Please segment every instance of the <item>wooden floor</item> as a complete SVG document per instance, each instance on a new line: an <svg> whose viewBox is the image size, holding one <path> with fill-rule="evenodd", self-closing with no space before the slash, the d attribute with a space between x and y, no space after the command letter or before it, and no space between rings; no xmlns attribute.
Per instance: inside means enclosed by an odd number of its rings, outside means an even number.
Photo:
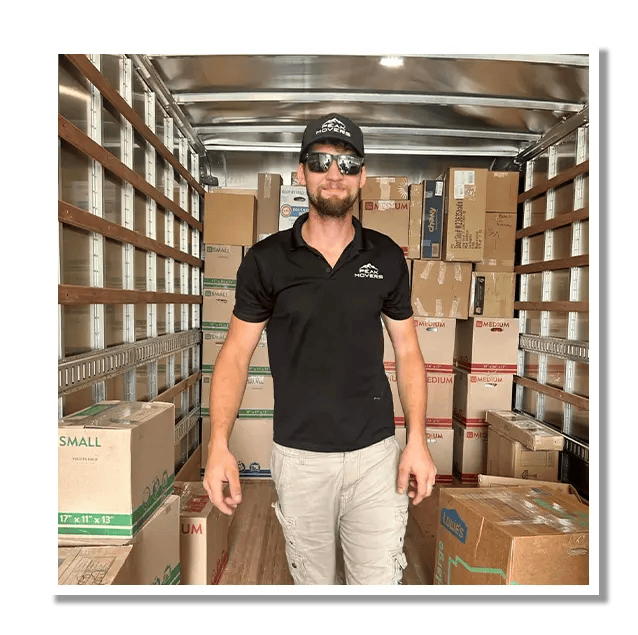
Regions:
<svg viewBox="0 0 638 635"><path fill-rule="evenodd" d="M286 561L283 535L271 504L277 499L272 479L242 479L242 502L235 512L230 528L228 562L219 582L220 585L293 585ZM411 505L405 539L405 551L408 564L403 577L403 585L431 585L433 577L436 528L438 512L439 486L435 486L432 496L424 500L417 508Z"/></svg>

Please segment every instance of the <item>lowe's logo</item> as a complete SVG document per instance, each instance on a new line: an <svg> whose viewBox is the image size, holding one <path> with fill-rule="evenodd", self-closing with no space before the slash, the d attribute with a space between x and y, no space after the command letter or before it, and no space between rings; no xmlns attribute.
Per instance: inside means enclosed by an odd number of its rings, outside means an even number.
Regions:
<svg viewBox="0 0 638 635"><path fill-rule="evenodd" d="M467 536L467 525L461 518L456 510L443 508L441 512L441 525L457 538L461 543L465 544Z"/></svg>
<svg viewBox="0 0 638 635"><path fill-rule="evenodd" d="M81 437L81 438L66 436L60 436L59 439L59 445L62 446L92 447L101 447L98 436L94 438L90 437Z"/></svg>

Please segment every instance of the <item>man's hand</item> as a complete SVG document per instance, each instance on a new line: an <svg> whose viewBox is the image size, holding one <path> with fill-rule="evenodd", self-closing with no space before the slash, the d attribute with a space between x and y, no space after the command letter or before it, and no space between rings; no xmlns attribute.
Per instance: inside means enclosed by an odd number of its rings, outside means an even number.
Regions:
<svg viewBox="0 0 638 635"><path fill-rule="evenodd" d="M211 501L221 512L227 515L232 515L233 511L241 501L241 489L237 462L235 458L226 447L217 449L213 448L207 462L203 483ZM224 496L224 483L229 483L230 496Z"/></svg>
<svg viewBox="0 0 638 635"><path fill-rule="evenodd" d="M413 504L418 505L425 497L429 497L432 493L437 471L429 452L419 441L411 444L407 444L402 453L399 464L397 490L401 495L408 487L408 496L413 499Z"/></svg>

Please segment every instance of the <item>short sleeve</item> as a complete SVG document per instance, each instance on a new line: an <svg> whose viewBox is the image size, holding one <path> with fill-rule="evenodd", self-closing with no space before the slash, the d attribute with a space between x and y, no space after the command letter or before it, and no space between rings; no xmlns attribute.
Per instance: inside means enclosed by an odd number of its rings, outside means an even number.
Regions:
<svg viewBox="0 0 638 635"><path fill-rule="evenodd" d="M400 260L398 264L399 270L398 280L396 286L387 295L383 303L382 312L390 318L396 320L403 320L413 316L409 280L409 273L406 260L402 253L399 253Z"/></svg>
<svg viewBox="0 0 638 635"><path fill-rule="evenodd" d="M265 277L253 249L250 249L242 261L238 269L237 275L236 298L233 314L240 319L247 322L261 322L266 320L270 317L272 309L272 294L269 290Z"/></svg>

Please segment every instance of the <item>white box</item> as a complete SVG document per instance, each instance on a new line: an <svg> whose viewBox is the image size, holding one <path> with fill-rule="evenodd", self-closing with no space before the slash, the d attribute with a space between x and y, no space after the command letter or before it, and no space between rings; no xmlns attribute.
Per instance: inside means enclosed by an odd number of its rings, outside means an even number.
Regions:
<svg viewBox="0 0 638 635"><path fill-rule="evenodd" d="M486 472L488 439L488 425L468 427L455 420L453 422L454 438L453 461L453 475L462 483L473 483L478 482L478 475Z"/></svg>
<svg viewBox="0 0 638 635"><path fill-rule="evenodd" d="M309 203L306 186L282 186L280 190L280 201L279 230L286 230L291 228L299 216L309 211Z"/></svg>
<svg viewBox="0 0 638 635"><path fill-rule="evenodd" d="M460 369L456 369L455 374L454 402L453 409L454 417L467 426L479 425L480 426L487 425L487 410L511 409L512 405L513 375L509 374L472 374Z"/></svg>

